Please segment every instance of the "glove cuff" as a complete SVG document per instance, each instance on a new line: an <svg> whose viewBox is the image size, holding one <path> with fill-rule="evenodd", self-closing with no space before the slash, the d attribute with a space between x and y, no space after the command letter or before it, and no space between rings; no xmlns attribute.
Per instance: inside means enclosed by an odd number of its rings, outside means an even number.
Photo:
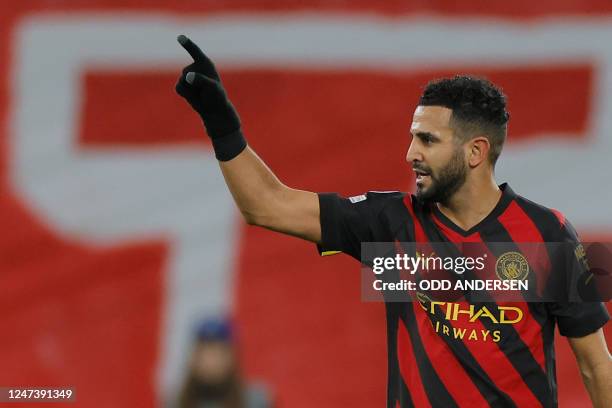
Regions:
<svg viewBox="0 0 612 408"><path fill-rule="evenodd" d="M234 158L246 148L247 144L246 140L244 137L240 128L235 131L222 137L212 138L212 142L217 160L222 161L228 161Z"/></svg>

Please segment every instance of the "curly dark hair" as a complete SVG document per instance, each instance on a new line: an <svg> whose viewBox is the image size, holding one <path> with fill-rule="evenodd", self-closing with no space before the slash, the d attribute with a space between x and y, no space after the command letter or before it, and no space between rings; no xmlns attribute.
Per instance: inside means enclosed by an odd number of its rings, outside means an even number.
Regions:
<svg viewBox="0 0 612 408"><path fill-rule="evenodd" d="M450 124L460 141L467 141L473 137L481 135L487 137L490 143L489 160L493 166L501 153L507 132L507 123L510 116L506 109L506 98L501 89L486 79L468 76L459 76L434 80L427 84L419 101L420 106L442 106L452 110L451 122Z"/></svg>

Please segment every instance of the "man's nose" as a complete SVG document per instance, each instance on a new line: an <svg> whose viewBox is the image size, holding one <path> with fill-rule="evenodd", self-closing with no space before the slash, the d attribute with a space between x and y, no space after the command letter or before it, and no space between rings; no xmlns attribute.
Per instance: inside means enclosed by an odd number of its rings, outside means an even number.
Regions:
<svg viewBox="0 0 612 408"><path fill-rule="evenodd" d="M409 164L415 161L423 161L423 158L421 153L418 148L417 143L415 143L414 138L408 149L406 156L406 160Z"/></svg>

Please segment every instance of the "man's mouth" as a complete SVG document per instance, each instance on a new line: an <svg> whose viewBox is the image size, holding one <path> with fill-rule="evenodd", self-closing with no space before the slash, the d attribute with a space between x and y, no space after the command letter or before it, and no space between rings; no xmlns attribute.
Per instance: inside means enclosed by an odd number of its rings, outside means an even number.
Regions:
<svg viewBox="0 0 612 408"><path fill-rule="evenodd" d="M430 177L430 173L419 169L413 169L414 172L416 176L416 182L419 183L423 183L426 179L426 178Z"/></svg>

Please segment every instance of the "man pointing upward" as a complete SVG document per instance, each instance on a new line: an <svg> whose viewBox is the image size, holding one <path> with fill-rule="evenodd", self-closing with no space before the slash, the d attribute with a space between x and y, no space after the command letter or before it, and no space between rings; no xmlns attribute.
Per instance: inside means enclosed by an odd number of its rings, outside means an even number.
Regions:
<svg viewBox="0 0 612 408"><path fill-rule="evenodd" d="M577 247L580 243L572 226L562 214L534 203L513 192L508 184L496 184L494 170L505 141L509 117L504 94L487 80L461 76L429 82L414 113L410 132L412 137L406 160L416 174L416 195L394 192L370 192L356 199L347 199L335 194L307 192L288 187L281 182L247 144L241 129L240 120L223 87L221 79L212 62L189 38L182 35L177 40L195 61L183 69L175 89L202 118L227 184L246 222L316 243L321 255L343 252L361 261L361 242L421 242L425 243L500 242L561 242ZM602 302L579 302L517 303L513 307L521 307L521 320L510 324L491 318L506 307L500 302L487 303L488 314L472 320L466 310L452 318L441 312L443 305L421 297L418 302L387 302L388 384L387 407L556 407L557 401L554 343L554 330L556 326L571 344L593 404L598 407L612 407L612 361L601 328L610 318ZM479 333L495 333L474 339L455 335L466 330ZM465 308L471 305L449 304L443 307Z"/></svg>

